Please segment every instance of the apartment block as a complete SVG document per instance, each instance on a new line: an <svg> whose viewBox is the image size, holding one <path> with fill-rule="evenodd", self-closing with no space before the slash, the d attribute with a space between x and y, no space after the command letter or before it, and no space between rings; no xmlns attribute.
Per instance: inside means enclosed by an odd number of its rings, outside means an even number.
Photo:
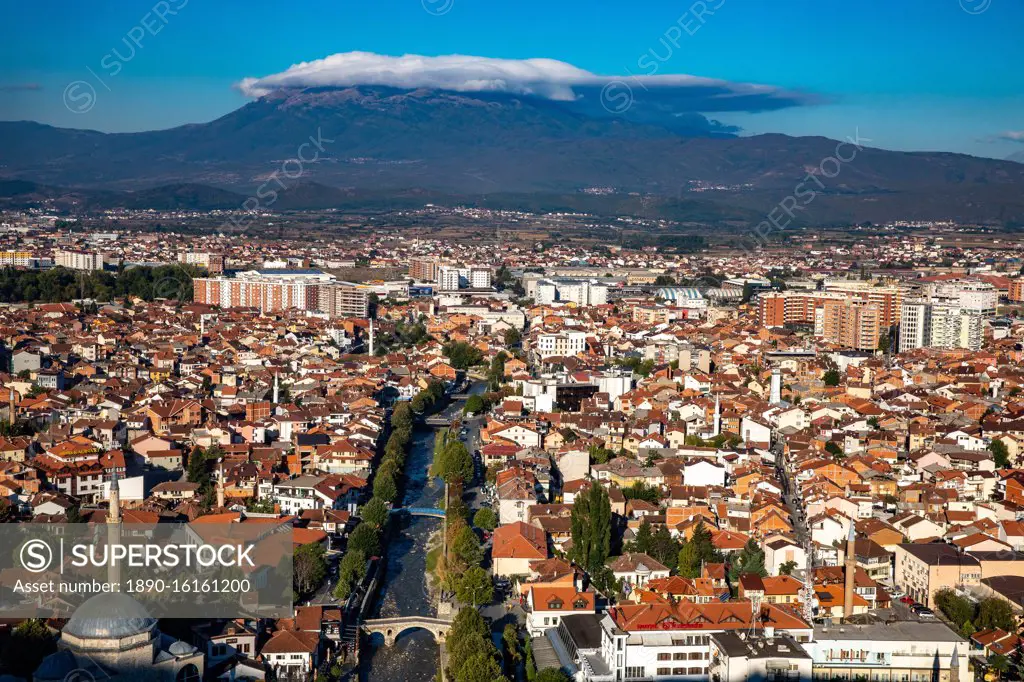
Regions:
<svg viewBox="0 0 1024 682"><path fill-rule="evenodd" d="M70 269L83 270L102 270L104 267L104 257L100 254L81 251L57 251L54 258L56 266Z"/></svg>
<svg viewBox="0 0 1024 682"><path fill-rule="evenodd" d="M369 290L350 283L337 282L333 276L316 270L270 270L244 272L233 278L194 278L194 301L228 308L249 307L258 309L264 313L293 309L324 313L332 317L367 317L369 313Z"/></svg>

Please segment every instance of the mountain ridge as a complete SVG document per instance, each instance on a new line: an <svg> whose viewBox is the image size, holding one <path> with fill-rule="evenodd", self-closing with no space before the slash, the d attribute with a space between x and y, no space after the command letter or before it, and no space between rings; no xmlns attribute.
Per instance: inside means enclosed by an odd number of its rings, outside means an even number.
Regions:
<svg viewBox="0 0 1024 682"><path fill-rule="evenodd" d="M819 195L807 210L812 219L880 219L872 204L884 204L891 218L939 219L959 214L967 220L1024 221L1024 164L946 152L899 152L867 147L841 149L845 163L827 162L842 142L822 137L791 137L773 133L739 138L716 129L692 135L627 117L589 115L568 103L518 96L370 87L275 91L212 121L138 133L113 133L59 128L31 122L0 122L0 178L27 180L46 186L74 189L137 191L176 185L198 185L248 195L272 178L281 192L309 182L339 189L351 188L371 193L417 189L458 197L482 197L495 194L568 196L593 187L611 188L617 194L637 193L666 199L689 199L736 207L738 213L766 210L787 196L817 168Z"/></svg>

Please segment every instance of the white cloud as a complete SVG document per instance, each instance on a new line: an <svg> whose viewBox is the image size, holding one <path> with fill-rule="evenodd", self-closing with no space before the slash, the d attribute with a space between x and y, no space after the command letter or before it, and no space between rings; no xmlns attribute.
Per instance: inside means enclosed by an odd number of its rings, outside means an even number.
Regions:
<svg viewBox="0 0 1024 682"><path fill-rule="evenodd" d="M1005 131L996 136L998 139L1020 143L1024 143L1024 131Z"/></svg>
<svg viewBox="0 0 1024 682"><path fill-rule="evenodd" d="M245 78L235 86L249 97L259 97L282 88L381 86L409 89L424 88L463 92L487 92L534 96L559 101L574 101L611 84L624 84L635 97L692 97L695 101L693 110L713 111L769 109L808 103L805 96L770 86L731 82L680 74L608 76L595 74L560 60L538 58L517 60L461 55L429 56L413 55L391 56L365 52L337 53L318 60L296 64L282 72L258 78Z"/></svg>

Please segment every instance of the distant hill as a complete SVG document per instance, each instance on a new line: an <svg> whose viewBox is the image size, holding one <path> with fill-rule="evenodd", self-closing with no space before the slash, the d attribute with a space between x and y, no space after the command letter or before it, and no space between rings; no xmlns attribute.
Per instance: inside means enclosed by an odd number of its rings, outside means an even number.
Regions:
<svg viewBox="0 0 1024 682"><path fill-rule="evenodd" d="M122 197L136 207L225 208L238 205L262 186L277 192L276 209L345 206L367 201L410 200L432 193L483 202L496 194L529 205L548 201L569 206L604 205L610 212L631 207L630 192L657 197L653 204L693 219L707 211L744 221L761 216L794 190L807 174L835 153L837 141L819 137L760 136L688 136L667 127L619 118L588 116L570 104L526 97L362 87L276 91L216 120L160 131L114 134L56 128L31 122L0 122L0 176L72 193L83 188L133 191ZM1024 164L946 153L910 153L864 148L832 178L820 177L824 186L805 214L808 221L909 217L1024 222ZM614 194L598 196L580 193L587 187L614 187Z"/></svg>

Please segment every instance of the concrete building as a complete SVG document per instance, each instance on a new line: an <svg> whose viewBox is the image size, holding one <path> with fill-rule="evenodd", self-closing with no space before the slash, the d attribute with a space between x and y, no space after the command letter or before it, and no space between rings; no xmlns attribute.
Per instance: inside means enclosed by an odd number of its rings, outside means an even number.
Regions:
<svg viewBox="0 0 1024 682"><path fill-rule="evenodd" d="M70 269L83 270L103 270L104 266L104 259L101 254L81 251L71 251L63 250L55 252L54 262L56 266Z"/></svg>
<svg viewBox="0 0 1024 682"><path fill-rule="evenodd" d="M895 569L894 580L897 587L919 602L931 608L936 606L934 596L937 591L943 588L977 585L982 577L981 563L974 557L949 544L939 543L915 544L898 544L895 549Z"/></svg>
<svg viewBox="0 0 1024 682"><path fill-rule="evenodd" d="M316 270L304 270L266 269L240 273L233 278L193 278L194 301L226 308L253 307L265 313L293 309L324 313L332 317L368 317L370 290L358 285L336 281L335 276Z"/></svg>
<svg viewBox="0 0 1024 682"><path fill-rule="evenodd" d="M585 351L587 334L579 331L560 331L562 332L541 334L537 338L536 353L541 357L548 357L552 356L567 357L574 356Z"/></svg>

